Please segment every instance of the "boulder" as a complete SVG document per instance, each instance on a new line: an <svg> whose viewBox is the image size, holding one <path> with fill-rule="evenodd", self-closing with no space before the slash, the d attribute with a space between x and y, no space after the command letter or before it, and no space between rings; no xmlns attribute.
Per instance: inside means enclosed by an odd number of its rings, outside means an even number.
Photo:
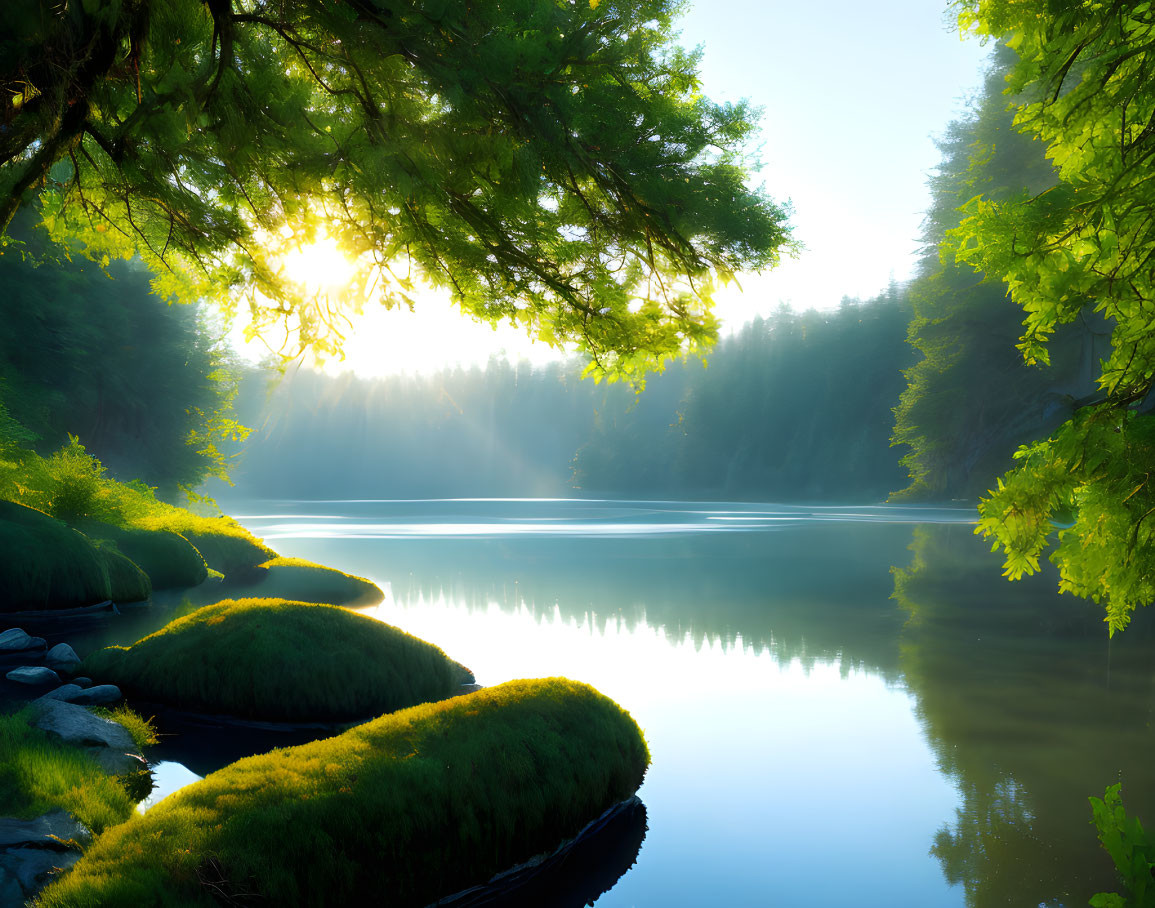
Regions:
<svg viewBox="0 0 1155 908"><path fill-rule="evenodd" d="M0 633L0 654L18 653L45 647L45 642L42 638L32 637L20 628L11 628Z"/></svg>
<svg viewBox="0 0 1155 908"><path fill-rule="evenodd" d="M45 663L49 668L70 674L80 665L81 660L72 647L66 643L61 643L48 650L45 656Z"/></svg>
<svg viewBox="0 0 1155 908"><path fill-rule="evenodd" d="M123 696L121 691L117 686L110 684L92 686L86 689L81 689L69 698L69 702L84 706L108 705L120 701Z"/></svg>
<svg viewBox="0 0 1155 908"><path fill-rule="evenodd" d="M78 850L59 851L41 848L17 848L0 852L0 866L17 879L26 896L33 895L50 882L54 876L71 867L80 860L81 854Z"/></svg>
<svg viewBox="0 0 1155 908"><path fill-rule="evenodd" d="M106 772L115 775L140 771L148 766L136 749L130 734L118 723L96 716L80 705L41 698L32 703L34 726L67 742L79 745L92 755Z"/></svg>
<svg viewBox="0 0 1155 908"><path fill-rule="evenodd" d="M21 666L6 673L6 677L9 681L34 686L59 685L61 680L55 671L43 666Z"/></svg>
<svg viewBox="0 0 1155 908"><path fill-rule="evenodd" d="M86 843L92 839L91 833L78 821L64 810L59 809L38 817L26 820L4 817L0 817L0 849L5 849L22 846L57 849L66 849L65 842L73 841Z"/></svg>
<svg viewBox="0 0 1155 908"><path fill-rule="evenodd" d="M87 688L92 686L93 682L91 678L84 676L79 676L72 678L71 683L82 688Z"/></svg>
<svg viewBox="0 0 1155 908"><path fill-rule="evenodd" d="M39 700L55 700L67 702L72 702L72 698L83 691L82 687L74 683L70 683L62 686L43 695Z"/></svg>

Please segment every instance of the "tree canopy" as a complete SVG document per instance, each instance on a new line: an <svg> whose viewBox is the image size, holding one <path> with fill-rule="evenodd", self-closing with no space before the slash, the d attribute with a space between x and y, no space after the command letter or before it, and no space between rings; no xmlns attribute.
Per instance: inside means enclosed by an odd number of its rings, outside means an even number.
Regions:
<svg viewBox="0 0 1155 908"><path fill-rule="evenodd" d="M322 353L337 350L345 322L336 300L297 285L282 267L284 248L326 235L357 260L359 271L344 294L355 308L369 298L412 306L418 278L448 289L464 312L483 319L514 321L548 343L574 342L591 360L594 373L636 378L668 357L714 339L710 285L740 270L770 267L791 244L786 209L749 185L743 149L754 126L748 106L713 104L699 92L695 55L673 44L674 0L504 0L488 3L403 0L89 0L67 4L35 0L0 8L0 229L21 205L36 204L49 234L97 261L138 254L156 274L157 290L170 297L247 303L258 330L283 321L302 344Z"/></svg>
<svg viewBox="0 0 1155 908"><path fill-rule="evenodd" d="M966 0L959 4L961 27L986 36L1005 37L1019 57L1008 74L1007 92L1016 99L1016 127L1042 141L1058 173L1058 184L1044 192L1000 200L978 195L964 206L965 220L950 234L949 253L993 278L1006 281L1012 298L1027 313L1020 348L1027 362L1048 363L1048 344L1056 329L1092 309L1106 317L1111 331L1111 353L1101 363L1097 398L1083 406L1049 438L1019 449L1019 464L982 503L980 529L1006 552L1006 573L1012 578L1034 571L1056 525L1062 525L1052 557L1060 569L1061 589L1105 603L1111 632L1125 627L1135 606L1155 599L1155 489L1150 470L1155 458L1155 417L1148 413L1155 370L1155 185L1152 167L1155 144L1155 15L1152 3L1115 0L1055 4L1046 0Z"/></svg>

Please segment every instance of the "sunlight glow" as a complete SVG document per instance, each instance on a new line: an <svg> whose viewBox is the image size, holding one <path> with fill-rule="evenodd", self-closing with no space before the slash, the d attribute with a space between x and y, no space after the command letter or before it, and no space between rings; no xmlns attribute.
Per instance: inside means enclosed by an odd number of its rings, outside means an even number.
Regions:
<svg viewBox="0 0 1155 908"><path fill-rule="evenodd" d="M310 295L335 291L349 284L357 270L357 266L338 246L336 242L321 230L313 241L290 250L280 260L281 266L288 277L293 281L304 286Z"/></svg>

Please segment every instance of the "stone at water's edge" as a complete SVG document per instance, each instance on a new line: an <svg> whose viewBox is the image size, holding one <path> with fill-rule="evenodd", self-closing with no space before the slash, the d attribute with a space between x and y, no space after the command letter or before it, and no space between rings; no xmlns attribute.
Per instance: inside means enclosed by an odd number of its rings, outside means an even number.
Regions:
<svg viewBox="0 0 1155 908"><path fill-rule="evenodd" d="M134 742L128 732L118 723L95 716L81 705L55 700L40 698L32 703L33 718L32 725L67 742L79 745L94 757L105 772L116 775L138 771L147 767L143 757L136 751Z"/></svg>
<svg viewBox="0 0 1155 908"><path fill-rule="evenodd" d="M83 843L90 841L92 837L88 829L63 809L59 809L35 818L24 820L0 816L0 850L23 845L44 848L64 848L62 841L72 840Z"/></svg>
<svg viewBox="0 0 1155 908"><path fill-rule="evenodd" d="M43 638L33 637L20 628L11 628L0 633L0 654L16 653L43 648L46 644Z"/></svg>
<svg viewBox="0 0 1155 908"><path fill-rule="evenodd" d="M120 689L115 685L107 684L82 689L77 693L68 698L69 702L83 706L99 706L108 705L120 701L123 695Z"/></svg>
<svg viewBox="0 0 1155 908"><path fill-rule="evenodd" d="M17 683L33 686L59 685L61 680L58 674L50 669L43 666L21 666L6 673L6 679Z"/></svg>
<svg viewBox="0 0 1155 908"><path fill-rule="evenodd" d="M38 700L55 700L67 702L72 702L72 698L76 695L82 692L84 688L74 683L70 683L64 685L41 696Z"/></svg>
<svg viewBox="0 0 1155 908"><path fill-rule="evenodd" d="M85 827L64 810L57 810L29 820L0 817L0 908L21 908L27 899L32 897L59 871L69 868L79 860L81 853L78 846L85 845L92 840L92 835Z"/></svg>
<svg viewBox="0 0 1155 908"><path fill-rule="evenodd" d="M49 649L45 656L45 664L50 668L70 674L81 664L81 659L70 645L66 643L61 643Z"/></svg>

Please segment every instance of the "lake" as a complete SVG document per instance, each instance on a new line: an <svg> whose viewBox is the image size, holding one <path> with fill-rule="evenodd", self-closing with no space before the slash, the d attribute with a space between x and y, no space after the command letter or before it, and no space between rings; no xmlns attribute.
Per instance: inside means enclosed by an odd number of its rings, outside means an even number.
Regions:
<svg viewBox="0 0 1155 908"><path fill-rule="evenodd" d="M325 563L374 580L387 593L384 603L363 612L435 643L490 685L516 678L561 675L590 683L628 709L646 734L653 761L639 795L645 810L580 870L598 906L768 905L1073 906L1116 884L1110 862L1097 843L1086 798L1121 780L1127 808L1155 824L1155 779L1149 769L1155 708L1155 642L1147 616L1109 643L1098 606L1057 594L1053 573L1012 584L1000 578L1000 562L973 533L971 508L815 507L736 503L505 499L402 501L231 501L225 509L281 553ZM212 747L193 761L174 740L159 749L167 787L214 768Z"/></svg>

